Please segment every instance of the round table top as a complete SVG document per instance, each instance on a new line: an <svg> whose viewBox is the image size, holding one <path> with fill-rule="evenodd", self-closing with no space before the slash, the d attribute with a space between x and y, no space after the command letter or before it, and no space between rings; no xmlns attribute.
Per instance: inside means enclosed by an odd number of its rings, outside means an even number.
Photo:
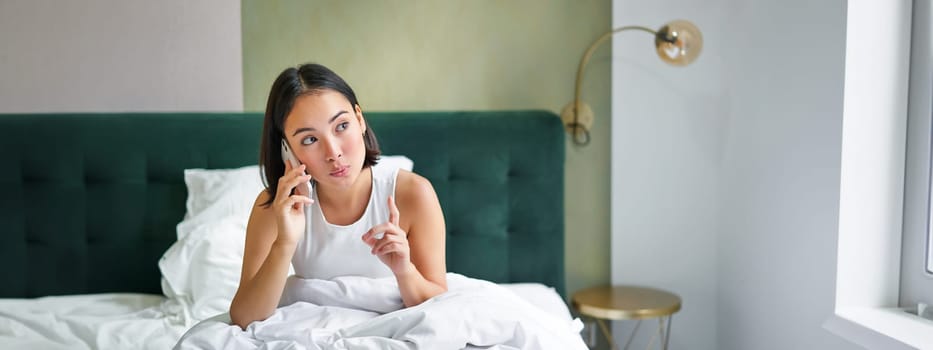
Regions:
<svg viewBox="0 0 933 350"><path fill-rule="evenodd" d="M574 293L572 297L572 305L583 315L593 317L612 320L654 318L671 315L681 309L681 298L673 293L657 289L644 287L619 285L617 286L604 286L588 288Z"/></svg>

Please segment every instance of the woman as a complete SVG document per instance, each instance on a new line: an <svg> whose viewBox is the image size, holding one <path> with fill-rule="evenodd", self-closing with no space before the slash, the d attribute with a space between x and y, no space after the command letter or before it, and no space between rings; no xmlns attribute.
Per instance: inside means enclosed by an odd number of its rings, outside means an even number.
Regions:
<svg viewBox="0 0 933 350"><path fill-rule="evenodd" d="M368 127L354 93L347 83L334 72L319 64L305 64L284 70L274 82L267 102L261 143L260 158L267 187L257 197L249 220L240 283L230 307L230 316L234 324L244 328L253 321L263 320L272 314L279 304L291 262L298 277L327 279L343 275L375 277L395 276L405 307L416 305L446 291L445 226L443 215L434 189L428 180L411 172L378 166L379 148L374 134ZM293 167L280 154L283 139L300 165ZM299 184L314 181L310 196L294 191Z"/></svg>

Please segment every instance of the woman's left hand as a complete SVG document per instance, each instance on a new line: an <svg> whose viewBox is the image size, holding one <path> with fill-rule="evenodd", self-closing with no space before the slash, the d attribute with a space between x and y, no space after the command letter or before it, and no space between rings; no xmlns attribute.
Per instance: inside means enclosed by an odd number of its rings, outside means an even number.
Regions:
<svg viewBox="0 0 933 350"><path fill-rule="evenodd" d="M397 275L408 271L413 266L410 260L410 247L407 238L407 233L399 227L399 211L395 204L394 198L390 196L388 200L389 216L389 221L373 227L362 236L362 240L371 248L371 253L378 256L381 261L385 264Z"/></svg>

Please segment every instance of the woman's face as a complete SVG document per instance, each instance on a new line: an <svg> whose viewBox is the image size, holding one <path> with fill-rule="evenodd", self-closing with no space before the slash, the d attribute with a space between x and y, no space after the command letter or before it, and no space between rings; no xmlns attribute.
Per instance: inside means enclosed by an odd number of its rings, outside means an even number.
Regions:
<svg viewBox="0 0 933 350"><path fill-rule="evenodd" d="M320 185L347 188L359 177L365 158L366 152L362 134L365 130L362 114L359 108L353 105L341 94L332 90L324 90L318 93L302 95L295 100L292 110L285 119L284 133L290 147L300 162L306 166L306 170Z"/></svg>

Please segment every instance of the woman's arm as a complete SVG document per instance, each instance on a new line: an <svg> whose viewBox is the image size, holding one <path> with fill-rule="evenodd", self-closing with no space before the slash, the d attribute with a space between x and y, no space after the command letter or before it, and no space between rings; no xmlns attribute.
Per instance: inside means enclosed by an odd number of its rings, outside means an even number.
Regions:
<svg viewBox="0 0 933 350"><path fill-rule="evenodd" d="M397 194L401 206L408 220L408 238L410 249L412 267L405 273L396 275L404 303L407 307L417 305L430 298L447 291L446 276L446 231L444 217L436 194L430 182L425 178L410 172L400 172L399 177L402 182L397 190L402 190Z"/></svg>
<svg viewBox="0 0 933 350"><path fill-rule="evenodd" d="M373 252L392 269L398 282L402 298L406 307L417 305L447 290L446 280L445 231L445 224L440 205L433 187L428 180L416 174L401 170L398 175L395 204L390 198L389 204L390 220L387 224L378 225L365 234L363 238L373 248ZM385 232L384 238L377 240L374 236L380 232Z"/></svg>
<svg viewBox="0 0 933 350"><path fill-rule="evenodd" d="M230 316L233 323L244 329L253 321L265 319L272 314L278 305L287 277L289 266L298 242L304 234L305 223L304 206L313 202L308 196L292 193L293 188L302 182L307 182L311 178L304 173L305 165L292 169L287 162L285 174L278 182L277 196L268 207L261 204L268 202L270 195L265 189L257 197L248 222L243 262L239 286L230 306Z"/></svg>
<svg viewBox="0 0 933 350"><path fill-rule="evenodd" d="M269 193L263 191L257 198L248 222L242 269L239 286L230 306L230 316L233 323L245 329L247 325L256 320L263 320L273 313L280 299L287 277L290 262L295 250L295 244L276 240L277 234L275 219L271 207L266 208L260 205L268 200Z"/></svg>

